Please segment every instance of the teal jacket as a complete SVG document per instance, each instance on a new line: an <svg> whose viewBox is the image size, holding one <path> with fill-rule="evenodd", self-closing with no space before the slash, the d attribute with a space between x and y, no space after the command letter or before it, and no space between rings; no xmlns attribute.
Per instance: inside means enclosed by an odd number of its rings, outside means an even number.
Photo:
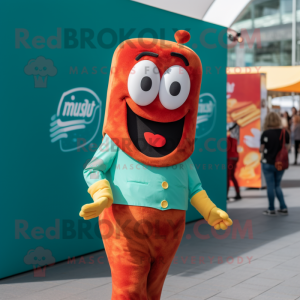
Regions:
<svg viewBox="0 0 300 300"><path fill-rule="evenodd" d="M128 205L150 207L161 210L171 209L184 210L188 210L188 202L194 195L203 190L201 183L194 165L190 158L179 164L168 167L164 167L158 168L145 165L137 161L118 148L108 135L105 135L102 143L96 152L93 158L84 171L84 178L89 186L102 179L107 179L110 183L113 195L114 204Z"/></svg>

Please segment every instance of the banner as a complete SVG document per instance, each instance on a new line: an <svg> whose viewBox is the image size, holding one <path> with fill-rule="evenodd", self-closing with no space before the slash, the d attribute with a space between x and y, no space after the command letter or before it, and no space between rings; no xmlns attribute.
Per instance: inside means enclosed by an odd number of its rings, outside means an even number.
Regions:
<svg viewBox="0 0 300 300"><path fill-rule="evenodd" d="M0 278L34 269L39 274L43 274L42 264L50 264L103 249L97 218L86 222L78 215L83 205L92 202L83 177L83 170L101 143L107 90L112 57L117 46L126 39L144 37L175 41L174 34L179 28L191 32L191 39L186 45L198 54L202 61L203 75L195 152L192 157L205 189L215 203L222 209L226 209L226 117L222 112L226 110L226 85L227 39L226 28L162 10L128 0L75 2L54 0L46 3L30 0L24 1L1 1L0 21L4 29L1 40L1 91L2 103L0 120L2 129L1 158L1 201L2 215L0 221L1 247ZM187 221L201 219L199 214L191 205L186 216ZM217 149L219 144L222 151L208 151L206 145L208 140L210 148Z"/></svg>
<svg viewBox="0 0 300 300"><path fill-rule="evenodd" d="M227 130L234 127L230 134L238 140L238 145L239 161L238 161L235 175L238 181L239 185L243 187L260 188L262 187L262 176L260 160L261 156L259 149L260 147L260 139L262 123L266 114L266 100L265 74L228 74L227 79Z"/></svg>

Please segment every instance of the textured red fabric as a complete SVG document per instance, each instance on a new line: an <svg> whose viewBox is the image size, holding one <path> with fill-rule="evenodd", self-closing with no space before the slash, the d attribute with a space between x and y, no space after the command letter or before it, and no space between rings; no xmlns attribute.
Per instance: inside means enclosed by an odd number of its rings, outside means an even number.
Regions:
<svg viewBox="0 0 300 300"><path fill-rule="evenodd" d="M227 136L227 158L237 158L238 160L239 156L239 155L237 151L237 140L229 136Z"/></svg>
<svg viewBox="0 0 300 300"><path fill-rule="evenodd" d="M178 30L175 34L174 36L177 42L183 44L187 43L190 39L190 33L184 30Z"/></svg>
<svg viewBox="0 0 300 300"><path fill-rule="evenodd" d="M117 146L130 156L140 162L150 166L161 167L171 166L183 162L191 156L194 150L194 144L198 106L202 74L202 67L201 62L197 54L192 50L186 46L169 41L144 38L142 39L131 39L124 42L117 47L113 56L107 96L105 116L103 130L103 135L106 133L113 139ZM174 110L167 110L161 103L159 99L159 93L153 102L146 106L138 106L130 97L127 85L129 73L137 62L136 59L137 55L145 51L150 51L158 54L158 57L144 56L138 61L145 60L149 60L156 64L159 70L161 77L168 68L174 65L178 65L184 68L189 75L191 83L191 88L188 98L182 106ZM171 153L163 157L149 157L140 152L131 141L128 131L127 124L127 111L126 102L134 113L144 118L158 122L173 122L181 119L185 116L185 120L182 137L176 149ZM175 52L183 54L189 60L189 66L186 66L182 59L175 56L171 56L171 52Z"/></svg>
<svg viewBox="0 0 300 300"><path fill-rule="evenodd" d="M160 299L162 289L166 276L182 237L185 227L185 211L179 210L171 210L161 211L153 208L112 204L110 208L104 210L99 219L99 225L111 270L113 288L111 300L156 300Z"/></svg>

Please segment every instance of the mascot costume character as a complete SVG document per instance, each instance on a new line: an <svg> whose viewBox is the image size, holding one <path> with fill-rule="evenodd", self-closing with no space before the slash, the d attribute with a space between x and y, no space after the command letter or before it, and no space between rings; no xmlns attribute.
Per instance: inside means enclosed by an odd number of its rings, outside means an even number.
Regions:
<svg viewBox="0 0 300 300"><path fill-rule="evenodd" d="M164 281L185 229L185 217L189 201L212 227L224 230L233 223L228 214L215 206L203 188L193 163L190 157L193 153L199 97L202 75L202 67L200 59L194 51L183 45L190 40L190 34L182 29L175 33L176 42L146 38L126 40L118 46L113 56L108 89L102 141L93 158L84 171L84 177L89 187L88 191L94 202L83 206L79 215L86 220L99 217L99 225L112 274L112 299L145 300L160 299Z"/></svg>

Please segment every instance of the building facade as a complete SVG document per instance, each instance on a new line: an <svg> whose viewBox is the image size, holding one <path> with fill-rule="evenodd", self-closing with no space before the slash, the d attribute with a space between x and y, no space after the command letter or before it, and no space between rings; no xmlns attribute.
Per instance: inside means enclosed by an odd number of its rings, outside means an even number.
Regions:
<svg viewBox="0 0 300 300"><path fill-rule="evenodd" d="M237 66L241 67L248 66L289 66L295 64L300 66L300 0L296 0L296 9L294 10L293 0L254 0L242 11L236 20L230 27L238 32L242 32L242 36L244 37L245 43L234 45L228 49L228 66L233 67ZM293 18L295 17L296 21L296 31L293 44ZM293 45L295 46L295 63L293 63L292 55L293 51ZM251 40L253 42L246 42Z"/></svg>

